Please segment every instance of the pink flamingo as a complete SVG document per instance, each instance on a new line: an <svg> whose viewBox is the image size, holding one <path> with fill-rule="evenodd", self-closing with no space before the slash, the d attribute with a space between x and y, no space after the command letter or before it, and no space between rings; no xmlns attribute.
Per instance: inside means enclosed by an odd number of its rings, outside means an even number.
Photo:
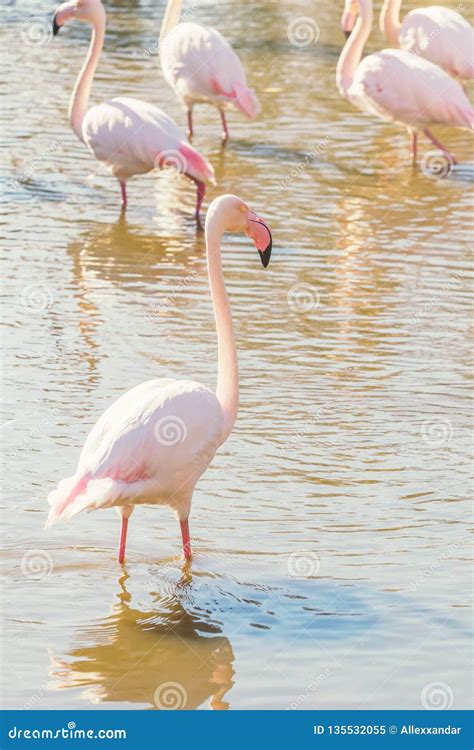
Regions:
<svg viewBox="0 0 474 750"><path fill-rule="evenodd" d="M236 196L226 195L215 199L208 210L205 230L209 281L214 310L218 344L218 371L216 394L200 383L187 380L160 379L148 381L128 391L106 410L89 433L81 453L75 474L59 483L58 487L47 496L51 508L46 526L50 526L62 518L67 519L81 512L114 506L122 518L118 560L124 561L128 522L136 504L170 505L180 522L185 559L192 557L188 520L194 487L209 465L217 450L231 432L237 415L239 394L238 366L232 319L221 266L221 240L224 232L244 232L254 241L264 267L269 263L272 246L271 232L267 225L249 206Z"/></svg>
<svg viewBox="0 0 474 750"><path fill-rule="evenodd" d="M349 36L338 60L336 79L339 91L355 106L365 112L406 127L411 135L411 154L416 164L417 134L420 129L438 149L443 151L452 163L457 162L443 144L438 141L428 129L428 125L435 123L470 129L474 129L474 111L461 85L438 66L418 56L402 50L387 49L367 56L361 60L364 47L372 29L373 19L372 0L345 0L345 7L342 19L342 28Z"/></svg>
<svg viewBox="0 0 474 750"><path fill-rule="evenodd" d="M216 107L220 112L223 130L222 138L225 142L229 135L224 109L232 105L250 118L255 117L261 109L254 91L247 86L245 71L239 58L229 43L217 30L191 22L179 22L181 12L182 0L168 0L167 6L160 31L160 56L162 71L165 79L175 92L187 110L188 128L188 136L192 138L193 132L192 112L195 103L207 103Z"/></svg>
<svg viewBox="0 0 474 750"><path fill-rule="evenodd" d="M214 182L214 170L207 160L195 149L187 143L184 134L162 110L146 102L128 97L113 98L87 109L95 71L103 48L106 20L105 10L100 0L71 0L59 6L53 18L53 32L55 36L63 25L73 18L91 24L93 30L87 57L75 84L69 106L69 117L72 128L80 140L85 144L98 160L106 164L120 183L123 210L127 204L126 182L131 176L146 173L156 168L172 167L192 180L197 185L196 220L200 227L200 209L205 193L205 181Z"/></svg>
<svg viewBox="0 0 474 750"><path fill-rule="evenodd" d="M391 45L417 54L442 68L450 75L464 79L474 79L474 29L464 17L456 11L442 6L432 6L411 11L400 22L400 9L402 0L385 0L380 16L380 28Z"/></svg>

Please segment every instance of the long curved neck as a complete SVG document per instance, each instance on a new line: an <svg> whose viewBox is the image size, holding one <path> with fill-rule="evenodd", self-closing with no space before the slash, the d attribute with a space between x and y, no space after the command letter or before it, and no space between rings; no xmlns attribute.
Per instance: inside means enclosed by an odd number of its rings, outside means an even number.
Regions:
<svg viewBox="0 0 474 750"><path fill-rule="evenodd" d="M89 47L86 58L76 81L69 104L68 116L73 130L81 141L83 141L82 126L83 120L88 108L88 104L94 76L96 70L103 46L105 31L105 13L93 21L92 34Z"/></svg>
<svg viewBox="0 0 474 750"><path fill-rule="evenodd" d="M217 332L218 348L218 376L216 394L224 413L224 422L222 438L222 442L227 438L234 425L237 415L239 400L239 379L237 355L232 318L228 296L226 291L221 262L221 247L222 231L212 224L206 228L206 240L209 282Z"/></svg>
<svg viewBox="0 0 474 750"><path fill-rule="evenodd" d="M380 15L380 28L385 37L391 45L398 47L399 45L399 37L401 25L400 22L400 11L402 0L385 0Z"/></svg>
<svg viewBox="0 0 474 750"><path fill-rule="evenodd" d="M342 95L346 96L353 80L356 69L361 59L364 48L372 28L373 18L372 0L359 0L359 4L360 12L353 30L342 50L337 66L336 73L336 82L339 90Z"/></svg>
<svg viewBox="0 0 474 750"><path fill-rule="evenodd" d="M168 0L168 2L160 30L160 42L162 42L164 38L172 28L178 24L180 19L182 3L182 0Z"/></svg>

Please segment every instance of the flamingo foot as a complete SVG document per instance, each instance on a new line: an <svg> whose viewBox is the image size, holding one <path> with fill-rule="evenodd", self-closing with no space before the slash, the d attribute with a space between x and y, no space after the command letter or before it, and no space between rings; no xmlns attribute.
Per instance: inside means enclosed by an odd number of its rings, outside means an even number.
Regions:
<svg viewBox="0 0 474 750"><path fill-rule="evenodd" d="M226 143L229 137L229 133L226 120L225 114L223 110L220 110L221 119L223 130L222 135L222 139L223 143Z"/></svg>
<svg viewBox="0 0 474 750"><path fill-rule="evenodd" d="M121 530L119 547L118 556L118 561L121 565L125 559L126 539L127 539L128 521L130 519L122 517L121 526Z"/></svg>
<svg viewBox="0 0 474 750"><path fill-rule="evenodd" d="M183 550L184 558L188 561L192 559L192 549L191 545L188 520L187 519L183 521L180 521L180 525L182 538Z"/></svg>
<svg viewBox="0 0 474 750"><path fill-rule="evenodd" d="M188 108L187 113L187 118L188 126L187 135L190 140L193 136L193 129L192 110Z"/></svg>
<svg viewBox="0 0 474 750"><path fill-rule="evenodd" d="M440 150L445 153L452 165L458 164L458 162L455 158L453 154L432 134L430 130L426 129L423 132L426 137Z"/></svg>
<svg viewBox="0 0 474 750"><path fill-rule="evenodd" d="M121 206L122 210L125 210L127 206L127 198L126 183L122 182L120 182L121 194L122 198L122 202Z"/></svg>

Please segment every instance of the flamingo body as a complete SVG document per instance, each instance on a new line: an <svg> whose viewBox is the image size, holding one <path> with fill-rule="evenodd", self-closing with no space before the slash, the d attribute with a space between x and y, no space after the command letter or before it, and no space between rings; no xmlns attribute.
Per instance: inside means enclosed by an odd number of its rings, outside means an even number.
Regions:
<svg viewBox="0 0 474 750"><path fill-rule="evenodd" d="M123 395L104 412L90 432L83 447L75 475L62 481L48 497L51 508L47 524L51 525L62 519L68 519L83 511L147 503L172 506L180 520L188 517L191 496L196 482L208 467L221 442L223 419L222 408L215 394L200 383L183 380L155 379L134 387Z"/></svg>
<svg viewBox="0 0 474 750"><path fill-rule="evenodd" d="M473 129L474 123L474 111L461 85L438 66L424 59L403 50L387 49L367 56L357 65L352 83L347 92L347 98L358 108L388 121L392 121L416 130L425 128L434 123Z"/></svg>
<svg viewBox="0 0 474 750"><path fill-rule="evenodd" d="M66 0L56 10L53 20L53 35L57 34L64 25L73 20L85 22L91 26L92 32L86 59L76 81L69 104L69 117L72 128L80 140L85 143L97 159L107 165L119 181L122 195L122 209L127 205L126 181L133 176L145 173L157 168L172 166L197 184L197 192L195 216L198 227L200 227L200 209L205 193L205 182L214 181L213 167L198 152L185 142L185 136L165 113L147 102L125 97L111 99L89 108L89 102L93 81L103 48L106 24L106 14L101 0Z"/></svg>
<svg viewBox="0 0 474 750"><path fill-rule="evenodd" d="M474 29L461 14L451 9L441 6L432 6L413 10L406 15L401 23L399 34L399 45L401 49L414 53L439 66L452 76L467 79L474 78Z"/></svg>
<svg viewBox="0 0 474 750"><path fill-rule="evenodd" d="M220 109L234 106L249 117L254 117L259 111L258 101L253 91L248 88L244 69L240 60L230 44L217 30L192 22L182 22L170 30L164 38L160 50L161 65L164 77L186 107L190 108L196 103L206 103L214 105Z"/></svg>
<svg viewBox="0 0 474 750"><path fill-rule="evenodd" d="M422 130L423 134L443 153L451 165L457 164L456 159L448 150L430 131L427 126L433 124L441 124L474 130L474 110L467 97L461 84L437 65L405 50L386 49L362 58L365 45L371 33L373 22L373 0L345 0L341 24L347 38L337 64L336 81L340 93L361 110L384 120L405 126L410 133L412 162L416 164L418 131ZM400 7L386 0L381 15L381 26L390 36L397 24L393 14Z"/></svg>
<svg viewBox="0 0 474 750"><path fill-rule="evenodd" d="M161 379L148 381L128 391L106 410L89 433L80 456L75 474L59 483L57 488L47 496L50 507L47 526L85 511L115 506L122 519L118 557L119 563L124 561L129 518L137 504L169 505L175 512L180 522L184 556L189 560L192 555L188 521L195 484L208 467L218 448L232 431L238 411L239 393L238 361L231 313L221 265L221 241L225 232L242 232L252 239L264 268L268 266L272 249L272 239L269 227L249 206L236 196L229 195L213 200L206 217L206 246L209 283L215 318L218 346L217 384L215 393L196 381Z"/></svg>
<svg viewBox="0 0 474 750"><path fill-rule="evenodd" d="M108 165L112 172L120 181L124 182L134 175L145 173L171 162L177 170L199 181L205 182L214 180L214 170L207 160L187 142L186 137L173 120L157 107L147 102L127 97L118 97L94 106L88 110L82 122L82 133L84 141L96 158ZM159 159L163 154L163 162Z"/></svg>

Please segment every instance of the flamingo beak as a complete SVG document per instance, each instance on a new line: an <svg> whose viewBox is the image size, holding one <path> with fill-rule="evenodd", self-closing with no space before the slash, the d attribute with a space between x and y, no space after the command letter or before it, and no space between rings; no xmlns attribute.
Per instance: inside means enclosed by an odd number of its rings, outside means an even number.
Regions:
<svg viewBox="0 0 474 750"><path fill-rule="evenodd" d="M346 40L349 38L352 32L353 31L345 30L344 29L344 33Z"/></svg>
<svg viewBox="0 0 474 750"><path fill-rule="evenodd" d="M263 267L265 268L269 265L272 249L272 237L271 232L268 226L261 218L257 217L255 220L249 219L248 226L246 233L253 241L259 253Z"/></svg>
<svg viewBox="0 0 474 750"><path fill-rule="evenodd" d="M59 26L56 19L57 19L57 13L56 13L53 18L52 26L53 30L53 36L56 36L58 33L61 27L62 26Z"/></svg>

